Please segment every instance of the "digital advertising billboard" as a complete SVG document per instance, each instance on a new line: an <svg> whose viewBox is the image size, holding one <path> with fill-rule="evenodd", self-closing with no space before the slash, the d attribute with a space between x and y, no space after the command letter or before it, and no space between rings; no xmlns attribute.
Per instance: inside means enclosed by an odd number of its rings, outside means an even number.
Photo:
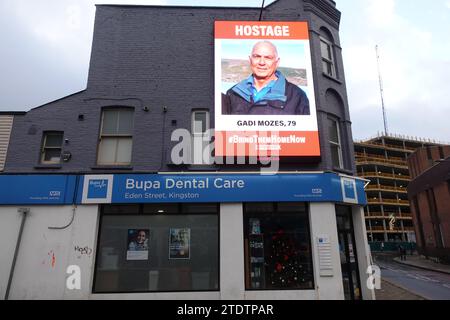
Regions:
<svg viewBox="0 0 450 320"><path fill-rule="evenodd" d="M317 119L308 26L306 22L285 22L215 21L215 157L259 157L268 156L291 157L319 157L320 153Z"/></svg>

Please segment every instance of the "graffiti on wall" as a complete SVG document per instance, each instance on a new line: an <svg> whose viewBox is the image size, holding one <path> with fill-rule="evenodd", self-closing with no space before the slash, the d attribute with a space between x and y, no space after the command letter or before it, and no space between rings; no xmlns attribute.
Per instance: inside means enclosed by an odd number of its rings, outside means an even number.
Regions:
<svg viewBox="0 0 450 320"><path fill-rule="evenodd" d="M74 251L78 254L78 258L81 258L82 256L86 256L90 257L92 255L93 251L93 249L88 246L84 246L84 247L77 245L74 247Z"/></svg>

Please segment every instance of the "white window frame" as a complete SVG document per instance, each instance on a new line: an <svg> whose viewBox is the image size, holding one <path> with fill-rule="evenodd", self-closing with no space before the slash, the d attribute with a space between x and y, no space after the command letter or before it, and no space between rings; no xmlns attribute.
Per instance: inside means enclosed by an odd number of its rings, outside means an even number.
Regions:
<svg viewBox="0 0 450 320"><path fill-rule="evenodd" d="M343 162L342 147L342 143L340 131L340 125L338 120L337 119L329 118L327 119L331 122L333 122L336 124L337 136L338 141L332 141L331 139L331 135L329 132L329 137L330 137L329 141L330 145L337 146L338 152L339 164L338 168L343 168ZM333 166L335 166L334 162L333 164L332 162ZM333 157L332 160L333 162Z"/></svg>
<svg viewBox="0 0 450 320"><path fill-rule="evenodd" d="M203 109L199 109L197 110L192 110L191 119L192 146L191 152L191 156L192 164L196 165L209 164L209 162L205 162L203 158L203 153L205 149L210 143L210 136L209 132L210 126L210 114L209 110ZM196 122L195 118L197 113L204 113L206 121L205 126L205 131L198 132L194 130L196 129L195 122ZM201 127L203 129L203 122Z"/></svg>
<svg viewBox="0 0 450 320"><path fill-rule="evenodd" d="M41 154L40 163L43 164L60 164L61 162L62 148L63 144L64 132L62 131L46 131L42 134L44 134L41 148ZM47 139L49 135L61 135L61 144L59 147L47 146L46 147ZM53 160L46 161L45 159L46 151L48 150L59 150L60 152L60 156L57 160L51 161Z"/></svg>
<svg viewBox="0 0 450 320"><path fill-rule="evenodd" d="M208 131L210 128L210 115L209 110L194 110L192 111L191 120L191 131L194 136L203 136L208 133ZM205 119L206 117L205 131L200 132L196 132L195 129L195 115L199 113L205 113L206 115Z"/></svg>
<svg viewBox="0 0 450 320"><path fill-rule="evenodd" d="M331 77L336 78L336 70L334 54L334 46L332 42L322 37L320 37L320 43L321 41L320 49L322 60L322 70L324 74ZM322 43L326 44L330 51L331 59L331 60L327 57L324 56L322 50ZM326 64L331 66L331 74L329 74L328 70L324 70L323 63L324 61Z"/></svg>
<svg viewBox="0 0 450 320"><path fill-rule="evenodd" d="M133 137L132 132L134 128L134 109L125 107L118 107L116 108L106 108L102 109L101 125L100 130L98 147L97 158L97 165L131 165L132 148L133 142ZM133 123L132 128L130 134L107 134L103 133L104 126L104 122L105 112L115 111L119 112L118 125L120 122L120 111L133 111ZM116 139L115 150L114 149L115 157L115 162L100 162L100 156L102 139L107 138ZM117 160L118 152L118 148L119 140L130 139L131 141L131 147L130 162L118 162Z"/></svg>

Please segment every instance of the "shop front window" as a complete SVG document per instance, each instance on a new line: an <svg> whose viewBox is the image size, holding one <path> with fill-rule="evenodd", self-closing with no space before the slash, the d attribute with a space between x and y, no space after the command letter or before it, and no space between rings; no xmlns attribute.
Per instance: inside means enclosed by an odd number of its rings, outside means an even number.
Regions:
<svg viewBox="0 0 450 320"><path fill-rule="evenodd" d="M94 293L168 292L189 291L214 291L219 290L218 272L219 268L218 219L218 208L217 204L166 205L103 206L97 255L94 285Z"/></svg>
<svg viewBox="0 0 450 320"><path fill-rule="evenodd" d="M306 203L250 203L244 205L245 264L246 284L246 290L278 290L289 289L293 290L314 289L313 272L308 213Z"/></svg>

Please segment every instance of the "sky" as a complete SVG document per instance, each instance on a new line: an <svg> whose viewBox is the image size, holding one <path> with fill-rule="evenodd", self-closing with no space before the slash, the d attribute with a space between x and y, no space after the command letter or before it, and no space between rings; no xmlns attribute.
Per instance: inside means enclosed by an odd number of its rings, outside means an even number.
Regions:
<svg viewBox="0 0 450 320"><path fill-rule="evenodd" d="M305 45L304 41L307 42L307 40L300 40L296 41L288 40L270 40L276 46L278 54L280 58L280 67L299 68L305 68L307 63L305 57ZM249 40L243 41L242 39L234 40L224 39L226 40L222 40L222 50L221 55L223 59L234 59L247 60L251 52L253 47L259 40Z"/></svg>
<svg viewBox="0 0 450 320"><path fill-rule="evenodd" d="M354 139L358 140L372 137L384 131L375 47L379 47L380 64L389 133L429 139L450 143L450 43L448 33L450 29L450 0L434 0L426 3L416 0L335 0L338 8L342 13L340 29L340 41L344 62L345 75ZM260 6L262 0L228 0L224 1L204 0L136 0L132 1L122 0L97 1L91 0L0 0L0 35L2 42L0 49L0 111L25 111L76 92L86 88L95 13L95 3L149 4L159 5ZM269 5L274 0L266 0Z"/></svg>

